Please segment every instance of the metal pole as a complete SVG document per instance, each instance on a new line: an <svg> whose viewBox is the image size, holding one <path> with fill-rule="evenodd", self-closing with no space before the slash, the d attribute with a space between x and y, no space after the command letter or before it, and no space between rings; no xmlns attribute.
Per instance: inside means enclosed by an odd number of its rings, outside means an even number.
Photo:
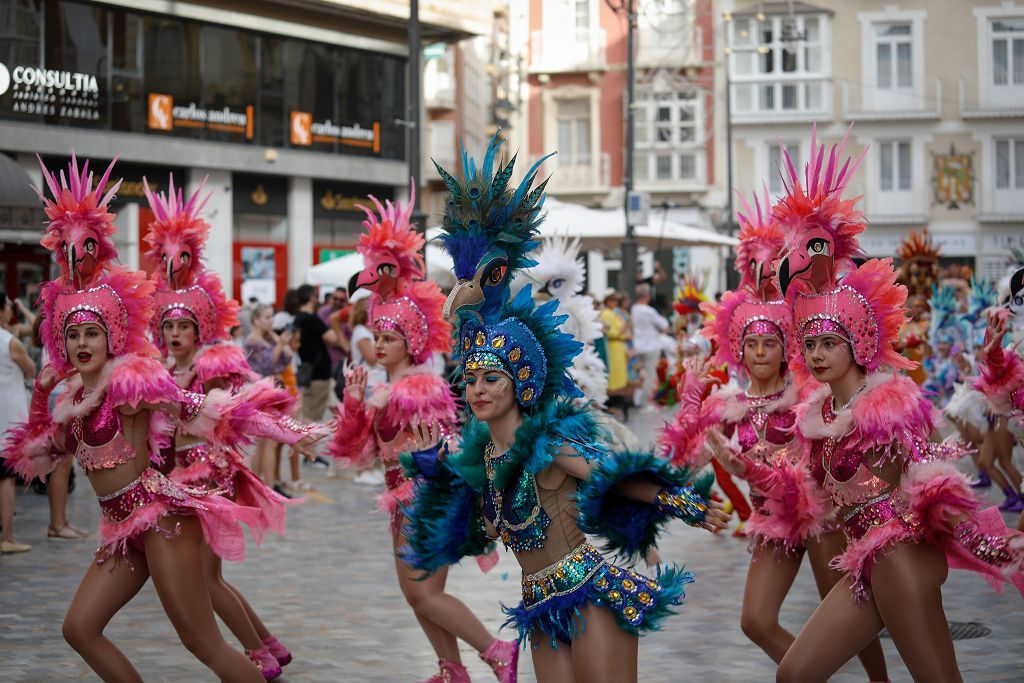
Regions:
<svg viewBox="0 0 1024 683"><path fill-rule="evenodd" d="M733 163L733 131L731 105L731 60L732 54L731 47L726 36L725 63L724 67L725 75L725 89L726 163L727 183L726 187L727 201L726 231L729 236L734 235L734 207L733 176L734 172ZM725 288L731 288L738 285L738 275L730 268L725 268Z"/></svg>
<svg viewBox="0 0 1024 683"><path fill-rule="evenodd" d="M628 58L627 79L626 124L625 134L626 138L624 183L625 195L624 206L626 217L626 232L621 248L620 289L628 301L633 301L637 277L638 248L634 235L634 230L628 210L629 197L634 187L634 112L635 90L635 27L636 23L635 0L628 0L628 24L627 47Z"/></svg>
<svg viewBox="0 0 1024 683"><path fill-rule="evenodd" d="M408 29L409 71L408 116L409 125L408 150L408 175L413 178L416 191L411 220L426 234L425 214L420 211L421 201L421 158L420 154L422 134L421 117L421 103L422 93L421 82L422 72L421 59L422 55L420 35L419 12L419 0L410 0L410 17ZM424 259L427 251L424 247Z"/></svg>

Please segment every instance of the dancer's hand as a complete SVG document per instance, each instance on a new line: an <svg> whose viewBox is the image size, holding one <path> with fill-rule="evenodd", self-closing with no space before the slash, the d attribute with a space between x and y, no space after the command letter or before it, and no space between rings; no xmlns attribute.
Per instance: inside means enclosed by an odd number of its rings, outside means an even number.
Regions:
<svg viewBox="0 0 1024 683"><path fill-rule="evenodd" d="M715 459L732 475L742 477L746 471L746 465L730 447L726 440L724 435L718 431L713 429L708 431L707 436L707 443Z"/></svg>
<svg viewBox="0 0 1024 683"><path fill-rule="evenodd" d="M718 531L727 528L731 515L725 512L723 504L710 499L706 502L707 507L704 520L700 527L712 532Z"/></svg>
<svg viewBox="0 0 1024 683"><path fill-rule="evenodd" d="M441 438L441 427L435 420L429 424L422 422L412 426L411 433L413 444L416 451L424 451L431 450L439 445Z"/></svg>
<svg viewBox="0 0 1024 683"><path fill-rule="evenodd" d="M346 384L344 392L350 395L357 400L362 401L364 397L368 379L368 375L366 369L361 366L355 366L346 373Z"/></svg>
<svg viewBox="0 0 1024 683"><path fill-rule="evenodd" d="M47 393L51 393L57 384L78 372L73 369L65 373L60 373L53 365L47 364L36 378L35 385L41 391Z"/></svg>
<svg viewBox="0 0 1024 683"><path fill-rule="evenodd" d="M988 326L986 332L986 343L984 349L986 354L990 353L995 346L1001 345L1003 338L1008 331L1009 327L1009 310L1004 308L990 311L988 315Z"/></svg>

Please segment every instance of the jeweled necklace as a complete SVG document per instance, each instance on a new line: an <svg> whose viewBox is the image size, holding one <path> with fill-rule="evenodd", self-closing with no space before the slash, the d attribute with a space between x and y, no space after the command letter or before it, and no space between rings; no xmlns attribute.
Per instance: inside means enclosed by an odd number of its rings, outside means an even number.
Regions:
<svg viewBox="0 0 1024 683"><path fill-rule="evenodd" d="M866 381L859 386L859 387L844 404L838 411L835 407L835 396L831 396L831 402L832 412L837 415L844 410L850 407L855 398L866 388Z"/></svg>

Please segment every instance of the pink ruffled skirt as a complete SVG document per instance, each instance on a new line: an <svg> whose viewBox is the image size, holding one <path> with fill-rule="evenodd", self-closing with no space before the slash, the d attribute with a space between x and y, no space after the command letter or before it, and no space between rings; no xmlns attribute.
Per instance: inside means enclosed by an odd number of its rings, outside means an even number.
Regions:
<svg viewBox="0 0 1024 683"><path fill-rule="evenodd" d="M853 580L853 590L858 602L866 597L874 564L901 543L931 543L945 554L949 568L970 570L979 573L999 591L1006 581L1013 583L1024 596L1024 577L1019 566L996 566L977 557L957 539L949 520L963 518L976 524L979 532L994 538L1016 533L1007 529L998 510L993 507L979 510L980 505L965 476L947 463L934 462L912 465L905 476L900 488L848 511L842 521L848 544L845 551L832 560L833 567L850 575Z"/></svg>
<svg viewBox="0 0 1024 683"><path fill-rule="evenodd" d="M413 498L413 482L405 477L400 466L389 466L385 472L385 478L386 490L376 498L376 506L378 511L389 513L391 519L390 530L393 536L397 535L401 532L402 516L402 507L412 502Z"/></svg>
<svg viewBox="0 0 1024 683"><path fill-rule="evenodd" d="M176 466L169 477L174 481L184 485L217 492L240 505L257 509L260 513L254 524L249 524L255 542L260 545L267 530L283 536L285 529L288 505L299 501L285 498L263 483L246 464L243 456L235 450L214 448L205 443L198 443L177 449L175 453Z"/></svg>
<svg viewBox="0 0 1024 683"><path fill-rule="evenodd" d="M102 513L99 530L99 545L97 556L100 561L119 554L123 556L129 546L144 553L142 535L152 529L172 538L180 529L169 530L160 526L160 520L171 515L196 516L202 527L205 540L219 557L232 561L242 561L245 556L245 540L241 523L252 526L260 516L258 509L237 504L214 492L182 486L150 467L143 471L137 479L121 489L109 495L98 497Z"/></svg>

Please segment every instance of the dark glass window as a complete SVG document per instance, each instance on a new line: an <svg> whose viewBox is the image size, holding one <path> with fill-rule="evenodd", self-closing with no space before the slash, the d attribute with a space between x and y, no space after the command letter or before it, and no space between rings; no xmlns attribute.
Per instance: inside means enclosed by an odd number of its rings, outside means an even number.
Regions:
<svg viewBox="0 0 1024 683"><path fill-rule="evenodd" d="M146 123L146 100L144 92L143 20L140 15L118 10L110 10L111 72L111 89L110 93L111 127L117 131L144 132Z"/></svg>
<svg viewBox="0 0 1024 683"><path fill-rule="evenodd" d="M286 40L262 35L260 41L259 99L256 119L257 135L260 144L271 146L284 146L286 142L286 129L287 113L285 109L285 58Z"/></svg>
<svg viewBox="0 0 1024 683"><path fill-rule="evenodd" d="M108 90L107 33L107 10L97 6L54 0L47 0L43 6L46 17L44 50L47 85L36 83L36 87L43 87L50 92L49 107L45 117L46 123L72 125L82 127L107 127L106 94Z"/></svg>
<svg viewBox="0 0 1024 683"><path fill-rule="evenodd" d="M202 64L203 106L213 116L223 115L224 121L208 121L206 138L236 142L251 140L254 122L257 84L257 65L256 36L251 33L212 26L204 26L202 30ZM240 115L244 115L246 123L238 132Z"/></svg>
<svg viewBox="0 0 1024 683"><path fill-rule="evenodd" d="M37 3L32 0L13 0L12 2L0 3L0 61L11 71L18 65L38 66L41 62L41 35L42 17ZM28 121L37 121L41 119L41 115L37 113L37 104L27 88L12 82L5 93L0 96L0 117Z"/></svg>
<svg viewBox="0 0 1024 683"><path fill-rule="evenodd" d="M144 21L144 55L145 95L147 102L155 95L171 96L174 107L202 107L199 66L200 46L200 29L198 24L165 17L145 16ZM185 137L202 137L201 130L175 123L169 134ZM147 121L147 130L153 130L153 121Z"/></svg>

